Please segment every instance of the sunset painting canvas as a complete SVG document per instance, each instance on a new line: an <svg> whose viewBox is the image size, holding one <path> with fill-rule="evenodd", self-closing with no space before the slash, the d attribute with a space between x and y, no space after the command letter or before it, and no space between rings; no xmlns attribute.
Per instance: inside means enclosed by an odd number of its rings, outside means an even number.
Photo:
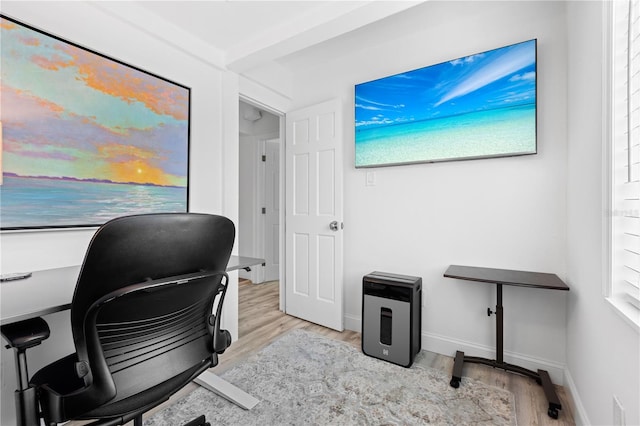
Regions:
<svg viewBox="0 0 640 426"><path fill-rule="evenodd" d="M1 39L0 138L2 145L2 181L0 185L0 227L5 230L98 226L113 218L129 214L188 211L188 174L190 89L43 32L5 16L0 16Z"/></svg>

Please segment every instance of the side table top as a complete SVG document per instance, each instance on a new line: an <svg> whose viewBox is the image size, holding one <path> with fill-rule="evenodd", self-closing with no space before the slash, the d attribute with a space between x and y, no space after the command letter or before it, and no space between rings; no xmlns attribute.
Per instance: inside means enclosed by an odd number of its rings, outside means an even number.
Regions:
<svg viewBox="0 0 640 426"><path fill-rule="evenodd" d="M478 267L455 265L450 265L444 274L445 277L480 282L518 286L568 291L569 287L555 274L513 270Z"/></svg>

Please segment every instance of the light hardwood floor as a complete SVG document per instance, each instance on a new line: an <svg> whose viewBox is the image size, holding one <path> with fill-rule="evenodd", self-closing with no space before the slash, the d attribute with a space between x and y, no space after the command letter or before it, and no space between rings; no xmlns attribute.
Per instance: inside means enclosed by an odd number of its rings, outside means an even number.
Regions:
<svg viewBox="0 0 640 426"><path fill-rule="evenodd" d="M239 285L239 337L224 354L220 355L220 362L212 371L219 374L230 368L267 345L283 334L293 329L300 328L316 332L334 339L344 341L360 349L360 333L352 331L337 332L284 314L278 310L279 299L277 282L262 284L253 284L247 281L241 281ZM540 425L566 426L575 424L570 403L563 387L558 386L557 390L563 407L557 420L549 418L547 414L548 405L541 386L537 385L535 381L526 377L477 364L467 364L464 368L464 376L473 378L490 385L510 390L515 396L517 422L519 426ZM453 365L453 357L427 352L431 367L450 373ZM153 411L150 414L194 390L197 385L191 384L178 393L164 405ZM214 424L215 419L206 419Z"/></svg>

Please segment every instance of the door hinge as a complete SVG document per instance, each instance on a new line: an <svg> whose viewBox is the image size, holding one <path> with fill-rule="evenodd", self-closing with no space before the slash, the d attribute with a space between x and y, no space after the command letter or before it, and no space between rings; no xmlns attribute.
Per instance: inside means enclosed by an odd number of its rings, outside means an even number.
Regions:
<svg viewBox="0 0 640 426"><path fill-rule="evenodd" d="M261 213L264 214L266 214L266 207L262 207L261 209Z"/></svg>
<svg viewBox="0 0 640 426"><path fill-rule="evenodd" d="M266 162L266 155L262 155L261 158L262 162Z"/></svg>

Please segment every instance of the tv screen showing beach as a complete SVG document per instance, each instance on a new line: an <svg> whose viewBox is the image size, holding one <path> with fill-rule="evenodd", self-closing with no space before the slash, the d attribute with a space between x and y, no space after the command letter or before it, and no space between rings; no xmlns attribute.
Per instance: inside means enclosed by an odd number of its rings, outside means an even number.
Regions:
<svg viewBox="0 0 640 426"><path fill-rule="evenodd" d="M375 167L419 163L535 154L537 149L536 132L536 40L531 40L360 84L355 86L355 167Z"/></svg>
<svg viewBox="0 0 640 426"><path fill-rule="evenodd" d="M0 141L2 145L2 178L0 188L0 225L3 230L14 230L98 226L115 217L132 214L188 211L188 174L190 89L171 81L61 39L4 16L0 16L1 46L1 80Z"/></svg>

